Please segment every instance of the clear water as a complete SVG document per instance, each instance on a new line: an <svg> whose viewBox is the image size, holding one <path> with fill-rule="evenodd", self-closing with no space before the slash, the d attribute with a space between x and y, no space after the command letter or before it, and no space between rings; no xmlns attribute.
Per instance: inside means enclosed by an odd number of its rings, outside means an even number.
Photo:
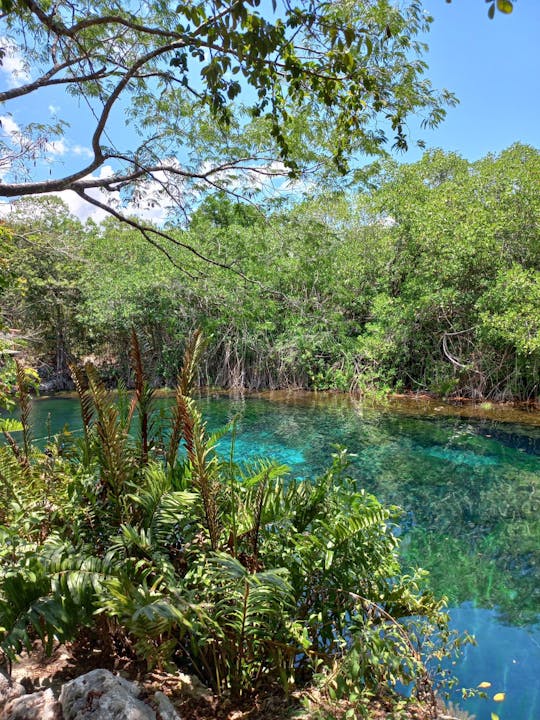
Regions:
<svg viewBox="0 0 540 720"><path fill-rule="evenodd" d="M399 505L404 509L401 525L404 564L428 568L434 591L448 596L453 627L475 634L478 647L469 647L453 669L464 687L475 687L482 682L491 682L487 700L476 698L457 702L479 720L490 720L493 711L503 720L540 720L540 427L441 415L430 417L358 408L344 401L279 403L257 398L239 399L211 398L200 401L212 430L238 415L236 458L271 457L289 465L295 476L309 476L324 470L336 443L344 446L357 455L352 470L360 484L386 502ZM55 397L34 403L34 426L38 436L45 437L50 413L50 431L55 434L66 422L72 429L81 428L76 400ZM504 702L494 702L493 694L505 692Z"/></svg>

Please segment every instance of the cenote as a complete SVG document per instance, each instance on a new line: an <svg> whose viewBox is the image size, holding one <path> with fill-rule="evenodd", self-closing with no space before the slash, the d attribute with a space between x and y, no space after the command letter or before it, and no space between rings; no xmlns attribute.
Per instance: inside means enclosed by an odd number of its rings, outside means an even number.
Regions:
<svg viewBox="0 0 540 720"><path fill-rule="evenodd" d="M311 476L326 468L337 443L356 455L350 471L360 484L384 501L404 508L400 526L404 564L429 569L434 592L448 596L453 627L475 635L478 646L468 646L453 669L463 687L476 687L481 683L491 683L486 698L456 699L461 708L480 720L489 720L494 712L503 720L537 720L540 714L540 427L536 415L531 425L450 413L446 406L431 407L427 414L404 404L381 409L368 408L341 397L320 398L293 395L291 399L209 397L200 400L210 428L215 429L237 416L236 458L271 457L287 464L294 476ZM77 401L59 397L38 400L33 405L35 437L58 432L65 423L75 432L81 427ZM495 693L506 693L503 703L492 700Z"/></svg>

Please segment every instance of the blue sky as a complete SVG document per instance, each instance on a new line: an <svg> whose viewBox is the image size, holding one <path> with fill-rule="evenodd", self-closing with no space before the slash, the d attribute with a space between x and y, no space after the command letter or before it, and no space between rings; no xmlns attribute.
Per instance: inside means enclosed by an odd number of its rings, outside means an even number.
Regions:
<svg viewBox="0 0 540 720"><path fill-rule="evenodd" d="M423 4L435 19L427 39L430 49L427 59L429 67L428 75L436 88L445 87L455 93L461 102L457 107L449 109L446 119L436 130L422 133L429 147L437 147L458 152L473 161L491 152L497 153L517 141L540 148L540 0L517 0L513 14L507 16L497 13L492 21L487 16L488 5L482 0L454 0L450 5L443 0L425 0ZM421 151L412 150L399 158L406 161L413 161L421 155Z"/></svg>

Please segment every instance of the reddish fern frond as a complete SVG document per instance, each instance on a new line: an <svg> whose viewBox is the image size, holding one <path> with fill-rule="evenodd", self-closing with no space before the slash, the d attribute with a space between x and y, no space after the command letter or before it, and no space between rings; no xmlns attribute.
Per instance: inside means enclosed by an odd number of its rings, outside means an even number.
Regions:
<svg viewBox="0 0 540 720"><path fill-rule="evenodd" d="M28 380L24 366L19 360L15 360L16 370L17 395L19 404L23 436L23 448L24 456L28 462L30 454L32 441L30 420L31 406L30 396L28 390Z"/></svg>
<svg viewBox="0 0 540 720"><path fill-rule="evenodd" d="M183 436L190 462L193 462L193 447L194 427L193 408L190 403L190 397L195 374L205 343L201 329L197 329L193 334L186 347L182 367L179 373L175 395L175 403L172 414L171 423L171 433L167 455L167 464L172 468L175 463L178 447Z"/></svg>
<svg viewBox="0 0 540 720"><path fill-rule="evenodd" d="M84 372L79 367L72 363L69 366L70 371L78 396L81 409L81 415L85 437L88 441L88 434L90 430L94 414L94 406L92 398L88 388L88 379Z"/></svg>
<svg viewBox="0 0 540 720"><path fill-rule="evenodd" d="M180 372L178 384L183 395L188 396L191 394L196 371L198 367L201 356L206 344L203 334L201 329L196 329L187 344L184 354L182 368Z"/></svg>
<svg viewBox="0 0 540 720"><path fill-rule="evenodd" d="M167 464L170 468L174 467L179 444L182 437L186 412L184 407L186 400L182 394L179 386L177 386L175 397L175 403L172 411L171 424L171 434L169 440L169 444L166 456L166 460ZM192 447L192 440L190 444Z"/></svg>
<svg viewBox="0 0 540 720"><path fill-rule="evenodd" d="M127 430L121 423L118 410L112 401L95 368L91 363L87 363L85 368L88 379L89 389L96 411L97 449L101 474L101 480L107 496L113 501L115 510L118 517L122 515L121 496L124 485L131 477L133 467Z"/></svg>
<svg viewBox="0 0 540 720"><path fill-rule="evenodd" d="M134 373L136 406L138 411L140 431L141 453L141 464L146 465L148 461L148 457L151 414L151 405L154 393L150 386L146 380L143 366L141 349L137 335L134 328L131 329L131 345L130 354ZM132 416L134 406L133 403L130 412L130 421Z"/></svg>
<svg viewBox="0 0 540 720"><path fill-rule="evenodd" d="M200 416L193 407L193 447L190 459L193 481L200 493L203 505L206 523L212 550L217 550L219 546L220 526L218 512L217 496L219 489L219 483L216 478L217 460L215 456L208 460L208 456L212 449L209 445L206 433L206 424L202 422Z"/></svg>

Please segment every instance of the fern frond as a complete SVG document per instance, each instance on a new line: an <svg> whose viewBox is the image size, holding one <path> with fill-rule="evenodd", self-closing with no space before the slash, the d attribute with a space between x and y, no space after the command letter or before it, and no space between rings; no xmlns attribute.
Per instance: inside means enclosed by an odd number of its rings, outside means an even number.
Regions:
<svg viewBox="0 0 540 720"><path fill-rule="evenodd" d="M24 455L19 446L11 434L7 429L3 429L2 432L8 443L8 444L12 451L14 456L22 467L28 469L29 465L27 460Z"/></svg>
<svg viewBox="0 0 540 720"><path fill-rule="evenodd" d="M7 432L4 433L6 437L11 439L17 448L17 453L13 447L10 453L6 447L0 448L0 523L7 522L9 517L13 512L18 513L24 506L24 496L22 491L28 484L28 467L21 460L20 452L15 442Z"/></svg>
<svg viewBox="0 0 540 720"><path fill-rule="evenodd" d="M202 354L206 345L206 341L201 329L196 329L187 344L184 355L182 368L180 372L178 385L183 396L189 396L191 393L196 372L199 365Z"/></svg>
<svg viewBox="0 0 540 720"><path fill-rule="evenodd" d="M30 421L31 407L31 403L28 388L28 379L26 370L20 361L15 359L16 373L17 394L20 412L20 418L22 427L24 456L28 463L31 450L32 438Z"/></svg>
<svg viewBox="0 0 540 720"><path fill-rule="evenodd" d="M143 365L141 349L137 335L134 328L131 329L131 346L130 353L135 381L135 397L136 401L135 406L138 410L139 426L139 432L141 448L141 465L146 465L148 461L148 453L151 440L152 412L152 408L154 396L154 390L146 380Z"/></svg>
<svg viewBox="0 0 540 720"><path fill-rule="evenodd" d="M90 362L85 367L88 379L89 389L94 405L97 418L95 422L97 433L97 450L102 482L107 494L114 502L117 519L122 514L121 495L125 485L132 478L134 467L127 430L120 421L118 410L110 398L94 367Z"/></svg>
<svg viewBox="0 0 540 720"><path fill-rule="evenodd" d="M19 432L23 430L22 423L14 418L0 418L0 432Z"/></svg>
<svg viewBox="0 0 540 720"><path fill-rule="evenodd" d="M80 626L93 624L93 614L97 606L97 596L105 579L114 566L110 556L96 558L89 554L89 549L75 550L70 544L65 544L57 538L51 538L38 548L32 545L18 547L19 556L17 567L3 569L0 579L0 624L6 629L0 647L12 659L23 648L31 645L31 633L37 634L49 650L55 637L62 641L73 638Z"/></svg>
<svg viewBox="0 0 540 720"><path fill-rule="evenodd" d="M201 330L197 329L186 346L182 367L179 373L175 394L175 401L171 421L171 434L166 458L168 466L172 468L176 460L177 451L181 438L183 437L189 455L193 448L193 406L189 403L196 371L203 351L206 344Z"/></svg>
<svg viewBox="0 0 540 720"><path fill-rule="evenodd" d="M87 441L94 414L94 406L92 397L89 391L87 375L75 364L71 363L69 367L79 400L81 411L81 416L84 434Z"/></svg>
<svg viewBox="0 0 540 720"><path fill-rule="evenodd" d="M188 404L189 400L181 391L180 385L178 383L175 394L175 402L172 413L171 424L171 434L169 440L169 445L166 456L166 462L169 468L173 468L175 464L179 445L183 436L188 453L192 452L193 446L193 426Z"/></svg>
<svg viewBox="0 0 540 720"><path fill-rule="evenodd" d="M223 553L217 553L210 559L208 570L212 588L222 588L211 610L221 642L222 661L227 671L233 693L240 694L247 681L254 665L262 663L267 673L275 671L268 662L267 641L271 638L281 641L285 647L290 646L293 657L298 644L290 631L290 612L294 606L294 595L285 569L275 569L270 571L251 573L235 558Z"/></svg>

